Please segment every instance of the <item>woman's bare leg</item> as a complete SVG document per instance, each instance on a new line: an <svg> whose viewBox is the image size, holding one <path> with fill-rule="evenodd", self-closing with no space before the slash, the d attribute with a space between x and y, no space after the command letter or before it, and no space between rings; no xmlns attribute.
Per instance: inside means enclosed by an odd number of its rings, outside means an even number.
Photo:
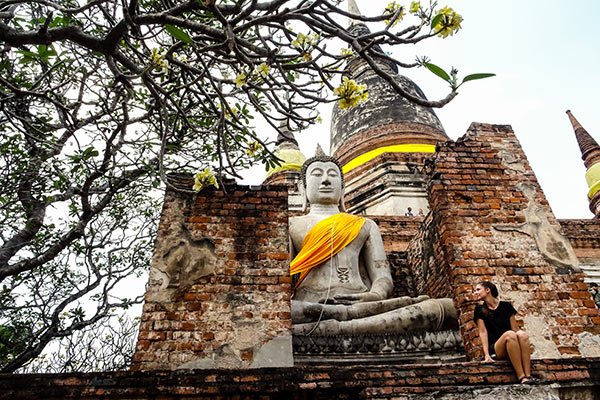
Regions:
<svg viewBox="0 0 600 400"><path fill-rule="evenodd" d="M531 348L528 335L523 331L520 330L516 332L519 344L521 351L521 358L524 372L527 377L531 377Z"/></svg>
<svg viewBox="0 0 600 400"><path fill-rule="evenodd" d="M494 349L499 359L509 359L515 371L519 381L526 377L523 366L521 350L516 332L512 331L507 331L495 342Z"/></svg>

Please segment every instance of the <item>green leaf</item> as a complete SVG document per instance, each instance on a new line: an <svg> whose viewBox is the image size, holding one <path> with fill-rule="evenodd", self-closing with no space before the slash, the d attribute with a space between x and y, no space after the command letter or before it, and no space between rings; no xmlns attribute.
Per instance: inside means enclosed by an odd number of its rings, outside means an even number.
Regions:
<svg viewBox="0 0 600 400"><path fill-rule="evenodd" d="M495 76L497 74L491 73L475 73L477 74L472 74L468 75L463 79L462 83L466 83L464 82L475 80L482 79Z"/></svg>
<svg viewBox="0 0 600 400"><path fill-rule="evenodd" d="M426 62L424 64L426 68L430 70L433 73L441 78L447 82L449 82L451 79L448 73L438 66L434 64Z"/></svg>
<svg viewBox="0 0 600 400"><path fill-rule="evenodd" d="M167 24L165 26L166 31L173 37L178 40L179 40L188 44L192 44L193 42L192 38L184 31L181 29L173 25Z"/></svg>
<svg viewBox="0 0 600 400"><path fill-rule="evenodd" d="M443 14L437 14L432 20L430 25L433 30L440 22L443 17Z"/></svg>

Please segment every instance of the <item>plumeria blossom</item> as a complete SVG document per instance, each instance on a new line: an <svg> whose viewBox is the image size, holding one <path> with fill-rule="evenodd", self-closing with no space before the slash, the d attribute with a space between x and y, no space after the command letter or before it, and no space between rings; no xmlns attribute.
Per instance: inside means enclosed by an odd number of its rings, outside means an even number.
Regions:
<svg viewBox="0 0 600 400"><path fill-rule="evenodd" d="M412 14L417 14L419 10L420 6L420 2L418 1L412 1L409 8L409 12Z"/></svg>
<svg viewBox="0 0 600 400"><path fill-rule="evenodd" d="M151 64L162 73L167 73L168 71L168 63L164 56L159 51L159 49L155 48L152 49L151 58Z"/></svg>
<svg viewBox="0 0 600 400"><path fill-rule="evenodd" d="M306 50L312 46L316 45L319 39L319 34L316 33L307 35L299 32L296 38L293 42L292 40L292 45L299 50Z"/></svg>
<svg viewBox="0 0 600 400"><path fill-rule="evenodd" d="M241 88L243 85L247 84L248 77L247 74L242 72L237 75L235 79L235 84L237 88Z"/></svg>
<svg viewBox="0 0 600 400"><path fill-rule="evenodd" d="M261 64L257 66L254 70L254 73L262 77L263 79L267 77L270 71L270 67L265 63L261 63Z"/></svg>
<svg viewBox="0 0 600 400"><path fill-rule="evenodd" d="M255 140L256 141L250 142L247 144L248 146L246 150L246 154L250 157L254 157L258 151L262 150L262 146L259 142Z"/></svg>
<svg viewBox="0 0 600 400"><path fill-rule="evenodd" d="M343 77L341 85L334 90L334 94L340 98L339 103L339 108L344 109L351 108L367 100L368 96L367 88L366 84L359 84L355 81L346 77Z"/></svg>
<svg viewBox="0 0 600 400"><path fill-rule="evenodd" d="M313 46L314 46L318 43L320 36L316 33L307 35L299 32L296 38L291 44L301 53L302 57L305 61L312 61L312 56L310 52Z"/></svg>
<svg viewBox="0 0 600 400"><path fill-rule="evenodd" d="M205 168L202 172L195 173L194 180L193 191L200 191L207 187L212 186L218 189L218 183L216 178L213 172L209 168Z"/></svg>
<svg viewBox="0 0 600 400"><path fill-rule="evenodd" d="M388 26L391 22L391 26L394 26L402 20L405 14L405 8L404 6L399 4L395 1L391 1L387 6L385 10L385 13L393 15L397 12L398 12L398 14L396 18L392 20L391 19L387 20L383 20Z"/></svg>
<svg viewBox="0 0 600 400"><path fill-rule="evenodd" d="M463 20L462 16L457 13L451 8L446 6L440 10L437 15L442 15L437 25L433 29L438 32L438 35L444 38L452 35L456 32L461 28L461 23Z"/></svg>

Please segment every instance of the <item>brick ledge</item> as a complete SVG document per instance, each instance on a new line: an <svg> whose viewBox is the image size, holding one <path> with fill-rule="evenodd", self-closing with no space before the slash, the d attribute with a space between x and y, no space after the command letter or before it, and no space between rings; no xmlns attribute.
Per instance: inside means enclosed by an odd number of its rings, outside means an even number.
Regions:
<svg viewBox="0 0 600 400"><path fill-rule="evenodd" d="M377 398L390 398L399 394L455 393L469 389L479 389L492 386L516 384L516 379L508 361L502 361L491 364L470 361L435 365L430 364L347 366L315 365L276 369L225 370L129 371L90 373L48 374L0 374L0 399L97 399L122 399L145 398L175 399L192 398L198 399L249 398L271 399L288 398L292 399L311 398L369 398L376 394ZM600 357L594 358L550 359L533 360L534 375L542 379L541 386L586 387L593 393L600 388Z"/></svg>

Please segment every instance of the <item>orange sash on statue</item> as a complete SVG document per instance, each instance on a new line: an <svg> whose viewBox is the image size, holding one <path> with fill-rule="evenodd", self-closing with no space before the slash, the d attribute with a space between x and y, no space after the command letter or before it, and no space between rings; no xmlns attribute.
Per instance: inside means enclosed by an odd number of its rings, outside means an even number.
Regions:
<svg viewBox="0 0 600 400"><path fill-rule="evenodd" d="M355 239L358 235L365 221L364 217L357 216L344 213L338 213L327 218L317 223L308 233L303 240L302 249L291 262L290 267L290 275L300 274L299 279L296 284L297 287L313 268L323 263L338 253Z"/></svg>

